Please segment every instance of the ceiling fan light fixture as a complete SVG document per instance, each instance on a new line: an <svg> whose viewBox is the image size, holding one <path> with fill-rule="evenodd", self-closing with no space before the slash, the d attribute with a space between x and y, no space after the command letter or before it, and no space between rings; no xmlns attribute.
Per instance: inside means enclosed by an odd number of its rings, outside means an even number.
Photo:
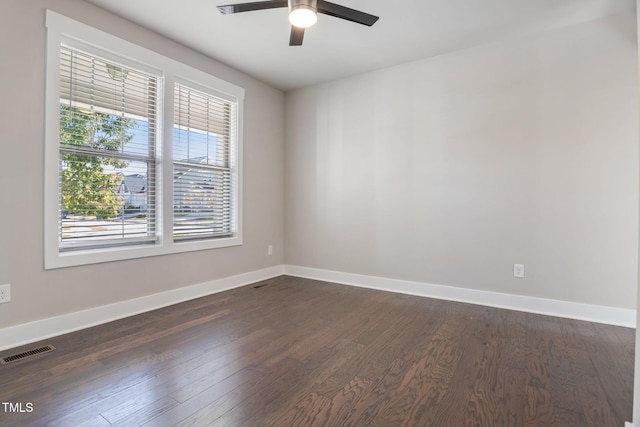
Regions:
<svg viewBox="0 0 640 427"><path fill-rule="evenodd" d="M289 0L289 20L292 25L301 28L307 28L313 25L317 22L317 10L316 6L317 2L314 0Z"/></svg>
<svg viewBox="0 0 640 427"><path fill-rule="evenodd" d="M305 6L301 5L294 9L289 13L289 20L291 24L297 27L303 28L307 28L313 26L317 21L317 15L315 11Z"/></svg>

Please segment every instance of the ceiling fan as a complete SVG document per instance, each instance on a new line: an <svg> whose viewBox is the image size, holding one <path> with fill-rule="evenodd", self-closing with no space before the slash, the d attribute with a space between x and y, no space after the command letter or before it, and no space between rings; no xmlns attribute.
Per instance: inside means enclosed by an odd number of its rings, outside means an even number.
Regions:
<svg viewBox="0 0 640 427"><path fill-rule="evenodd" d="M347 20L364 25L371 26L379 19L379 17L357 10L322 0L274 0L270 1L261 1L217 6L218 10L223 14L230 14L258 10L289 7L289 20L292 25L289 46L298 46L302 45L305 29L313 25L317 20L317 14L320 13Z"/></svg>

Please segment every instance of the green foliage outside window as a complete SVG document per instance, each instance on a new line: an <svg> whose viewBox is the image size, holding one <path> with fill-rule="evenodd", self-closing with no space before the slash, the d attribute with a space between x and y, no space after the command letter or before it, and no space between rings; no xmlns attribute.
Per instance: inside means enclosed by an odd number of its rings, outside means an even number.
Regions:
<svg viewBox="0 0 640 427"><path fill-rule="evenodd" d="M134 120L123 117L94 111L88 111L60 104L60 143L62 147L74 146L94 150L105 151L105 156L62 151L62 184L61 201L62 209L70 214L81 215L92 215L98 218L107 219L114 217L123 205L123 198L117 194L116 190L123 179L114 172L105 169L119 169L127 167L127 162L113 157L108 157L109 152L117 152L134 137L131 131L135 125Z"/></svg>

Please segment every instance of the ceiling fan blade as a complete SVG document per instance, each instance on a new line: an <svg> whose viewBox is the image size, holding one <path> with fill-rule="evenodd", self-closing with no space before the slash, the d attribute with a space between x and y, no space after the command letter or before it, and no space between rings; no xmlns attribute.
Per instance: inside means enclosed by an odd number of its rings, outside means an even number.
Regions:
<svg viewBox="0 0 640 427"><path fill-rule="evenodd" d="M231 14L235 13L269 9L285 7L288 7L288 0L275 0L273 1L266 1L250 2L237 4L225 5L217 6L217 9L223 14Z"/></svg>
<svg viewBox="0 0 640 427"><path fill-rule="evenodd" d="M292 25L291 30L289 46L298 46L302 45L305 29L306 28L297 27Z"/></svg>
<svg viewBox="0 0 640 427"><path fill-rule="evenodd" d="M360 11L322 0L317 0L317 8L318 12L364 25L371 26L379 19L379 17Z"/></svg>

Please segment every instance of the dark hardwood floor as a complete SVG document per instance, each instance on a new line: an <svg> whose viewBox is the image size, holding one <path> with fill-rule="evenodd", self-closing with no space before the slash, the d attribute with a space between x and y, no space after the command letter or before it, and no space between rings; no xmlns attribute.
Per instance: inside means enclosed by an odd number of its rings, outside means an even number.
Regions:
<svg viewBox="0 0 640 427"><path fill-rule="evenodd" d="M0 353L0 357L50 342L57 350L0 367L0 402L32 403L33 412L9 413L0 408L0 426L222 426L226 427L291 426L454 426L531 426L622 427L632 416L634 330L624 328L390 293L284 276L253 285L228 291Z"/></svg>

